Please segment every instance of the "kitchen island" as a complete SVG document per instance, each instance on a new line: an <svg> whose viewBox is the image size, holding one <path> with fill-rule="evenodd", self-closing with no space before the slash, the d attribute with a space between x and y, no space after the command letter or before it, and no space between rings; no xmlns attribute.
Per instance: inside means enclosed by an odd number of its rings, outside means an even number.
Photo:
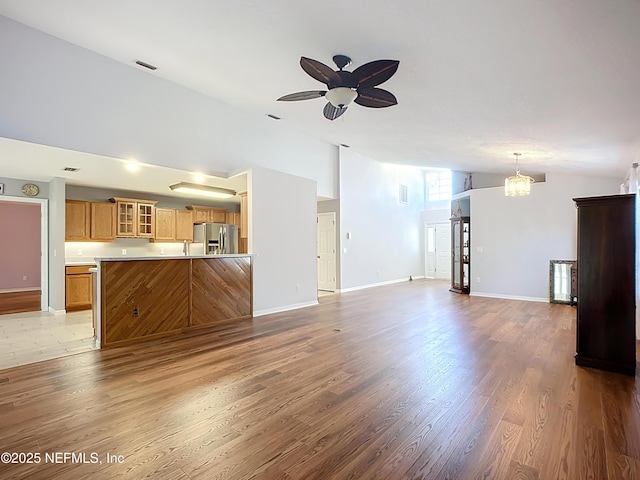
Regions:
<svg viewBox="0 0 640 480"><path fill-rule="evenodd" d="M248 254L224 254L201 256L96 258L96 299L94 312L96 328L96 347L103 348L131 344L149 339L180 334L191 330L213 326L222 322L252 318L252 256Z"/></svg>

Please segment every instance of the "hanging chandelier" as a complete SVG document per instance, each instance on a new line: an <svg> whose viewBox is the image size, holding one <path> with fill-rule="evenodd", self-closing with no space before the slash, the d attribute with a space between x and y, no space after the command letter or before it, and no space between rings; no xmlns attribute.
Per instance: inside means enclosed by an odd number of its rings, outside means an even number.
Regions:
<svg viewBox="0 0 640 480"><path fill-rule="evenodd" d="M535 181L532 177L521 174L518 167L518 160L521 153L514 153L516 160L516 174L505 179L505 196L524 196L530 194L531 184Z"/></svg>

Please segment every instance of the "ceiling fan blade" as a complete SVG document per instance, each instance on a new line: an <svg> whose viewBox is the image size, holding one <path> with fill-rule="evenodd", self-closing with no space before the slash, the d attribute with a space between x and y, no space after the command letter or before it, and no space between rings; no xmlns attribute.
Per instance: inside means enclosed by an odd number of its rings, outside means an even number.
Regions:
<svg viewBox="0 0 640 480"><path fill-rule="evenodd" d="M325 117L330 120L334 120L343 114L347 110L347 106L337 107L328 102L323 109L323 113Z"/></svg>
<svg viewBox="0 0 640 480"><path fill-rule="evenodd" d="M340 82L340 77L334 70L320 62L306 57L301 57L300 64L304 71L312 77L317 80L328 85L338 85Z"/></svg>
<svg viewBox="0 0 640 480"><path fill-rule="evenodd" d="M281 97L276 100L278 101L296 101L313 99L317 98L322 97L326 94L326 91L321 91L318 90L314 91L308 91L298 92L286 95Z"/></svg>
<svg viewBox="0 0 640 480"><path fill-rule="evenodd" d="M378 88L357 88L358 96L355 100L356 103L362 106L374 108L382 108L392 106L397 104L397 99L391 92Z"/></svg>
<svg viewBox="0 0 640 480"><path fill-rule="evenodd" d="M399 61L393 60L379 60L367 63L355 69L352 73L358 82L358 85L365 88L374 87L383 83L393 76L397 70L399 65Z"/></svg>

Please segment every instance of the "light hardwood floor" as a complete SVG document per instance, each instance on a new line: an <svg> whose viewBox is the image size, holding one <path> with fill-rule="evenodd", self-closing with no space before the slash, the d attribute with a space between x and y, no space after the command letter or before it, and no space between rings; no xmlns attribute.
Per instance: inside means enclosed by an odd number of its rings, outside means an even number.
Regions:
<svg viewBox="0 0 640 480"><path fill-rule="evenodd" d="M420 280L320 298L320 305L220 326L206 334L191 333L177 340L164 339L133 346L91 352L0 371L0 451L40 453L39 464L0 464L0 478L61 479L348 479L640 479L640 379L578 367L574 365L575 337L575 309L569 306L471 297L450 293L442 282ZM83 452L89 462L94 451L101 463L44 462L51 452ZM107 463L107 454L122 455L122 463Z"/></svg>
<svg viewBox="0 0 640 480"><path fill-rule="evenodd" d="M44 311L0 315L0 369L23 365L93 350L95 346L91 316L91 310L55 316Z"/></svg>

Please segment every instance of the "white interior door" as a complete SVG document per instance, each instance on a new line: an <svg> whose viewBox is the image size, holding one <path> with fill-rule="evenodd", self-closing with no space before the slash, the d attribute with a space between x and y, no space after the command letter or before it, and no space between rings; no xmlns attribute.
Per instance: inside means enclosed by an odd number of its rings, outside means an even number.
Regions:
<svg viewBox="0 0 640 480"><path fill-rule="evenodd" d="M425 224L425 237L426 241L425 256L425 278L436 278L436 224Z"/></svg>
<svg viewBox="0 0 640 480"><path fill-rule="evenodd" d="M444 279L451 279L451 227L450 223L439 223L435 225L435 235L436 239L435 243L436 255L436 274L435 278Z"/></svg>
<svg viewBox="0 0 640 480"><path fill-rule="evenodd" d="M336 287L336 216L335 212L317 214L317 261L318 283L318 290L324 290L335 291Z"/></svg>

